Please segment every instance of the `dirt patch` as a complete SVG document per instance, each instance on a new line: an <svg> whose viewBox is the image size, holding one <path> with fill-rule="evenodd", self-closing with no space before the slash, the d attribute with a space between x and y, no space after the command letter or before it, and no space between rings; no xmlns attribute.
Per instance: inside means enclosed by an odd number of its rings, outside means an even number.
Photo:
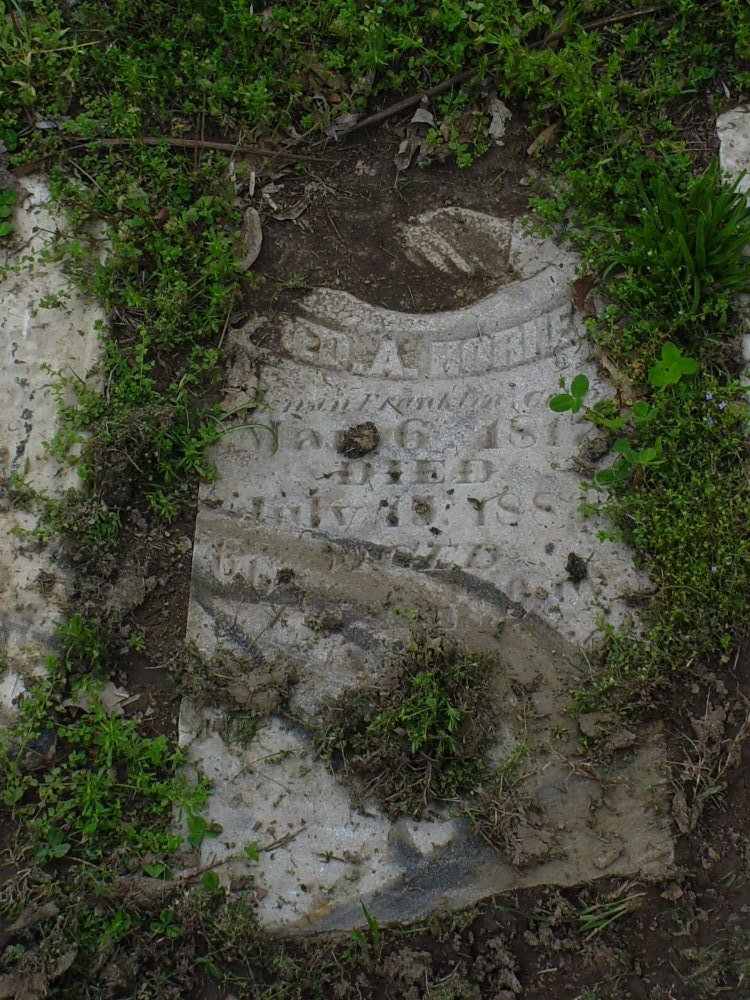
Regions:
<svg viewBox="0 0 750 1000"><path fill-rule="evenodd" d="M406 255L399 233L416 214L446 205L459 206L513 219L526 213L535 175L525 152L529 141L522 123L517 121L506 133L504 147L495 147L469 169L461 171L454 163L439 163L398 172L394 162L400 139L394 131L382 130L363 141L350 141L327 152L333 162L301 180L288 173L274 180L271 195L276 205L307 205L295 220L277 221L268 203L259 195L259 209L263 217L264 243L254 272L265 284L248 290L232 321L237 323L272 300L285 309L304 290L317 286L341 288L376 305L413 312L426 312L468 304L515 277L513 268L499 255L490 266L482 265L473 273L452 269L437 276L434 269L423 269Z"/></svg>

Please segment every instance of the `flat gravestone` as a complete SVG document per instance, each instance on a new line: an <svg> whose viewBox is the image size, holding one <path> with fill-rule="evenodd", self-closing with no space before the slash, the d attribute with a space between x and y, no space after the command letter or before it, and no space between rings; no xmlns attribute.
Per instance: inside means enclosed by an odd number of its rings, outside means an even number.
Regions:
<svg viewBox="0 0 750 1000"><path fill-rule="evenodd" d="M568 295L575 260L552 243L525 236L518 223L450 207L422 216L403 232L405 258L423 281L494 268L510 278L490 296L465 307L432 314L395 313L363 302L342 291L318 289L277 330L277 348L263 354L262 385L274 433L250 428L227 435L213 453L219 474L216 486L204 489L197 523L188 632L205 655L231 653L246 662L248 679L291 664L296 680L287 714L270 718L246 744L232 738L226 708L182 705L182 745L215 785L208 812L224 832L201 846L203 864L226 857L225 878L240 885L248 872L236 856L249 841L263 848L256 875L264 891L258 908L265 923L287 929L346 927L361 920L360 899L379 920L410 919L445 905L460 906L508 888L536 884L572 884L602 875L658 874L670 866L672 849L664 803L664 750L657 732L624 741L603 779L576 751L577 731L564 715L571 687L585 682L578 647L593 635L600 619L623 623L627 593L641 586L626 548L597 540L601 524L583 518L577 459L594 433L589 422L551 414L547 404L560 382L583 370L602 393ZM417 617L501 658L493 683L503 706L493 758L500 763L522 747L529 763L521 786L533 808L516 825L505 854L491 848L448 810L426 820L390 822L376 807L355 810L348 791L314 754L310 734L327 699L352 686L384 684L388 650L408 633L408 620ZM249 337L238 337L232 383L239 393L257 358ZM581 571L570 574L570 553Z"/></svg>
<svg viewBox="0 0 750 1000"><path fill-rule="evenodd" d="M40 178L25 178L12 220L13 233L0 269L0 342L4 358L0 373L0 394L4 403L0 420L0 507L4 529L0 533L0 669L0 719L13 714L13 702L23 688L21 674L26 670L39 671L42 657L49 652L57 621L62 617L66 593L66 577L55 561L53 548L44 550L25 534L36 524L36 517L10 504L7 491L14 475L50 496L58 496L78 483L74 470L62 467L44 447L56 431L59 402L54 392L52 371L60 370L83 377L96 361L98 346L96 323L104 318L100 309L73 288L60 263L44 257L65 222L49 205L50 193Z"/></svg>

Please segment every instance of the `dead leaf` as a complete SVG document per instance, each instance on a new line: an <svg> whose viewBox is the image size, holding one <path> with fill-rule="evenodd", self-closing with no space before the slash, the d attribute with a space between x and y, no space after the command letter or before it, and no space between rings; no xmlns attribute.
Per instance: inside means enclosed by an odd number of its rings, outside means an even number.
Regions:
<svg viewBox="0 0 750 1000"><path fill-rule="evenodd" d="M61 706L67 708L76 708L82 711L88 712L91 710L92 700L92 696L80 689L76 692L74 697L67 698L62 701Z"/></svg>
<svg viewBox="0 0 750 1000"><path fill-rule="evenodd" d="M245 250L240 266L243 271L247 271L255 262L261 250L263 238L262 226L258 211L254 207L250 207L245 211L241 233Z"/></svg>
<svg viewBox="0 0 750 1000"><path fill-rule="evenodd" d="M288 208L276 206L272 216L276 221L295 221L306 211L315 195L323 193L327 190L321 183L313 182L305 185L303 195ZM264 187L264 194L266 190Z"/></svg>
<svg viewBox="0 0 750 1000"><path fill-rule="evenodd" d="M295 221L306 211L309 206L310 201L309 197L304 197L287 209L282 210L273 214L273 218L277 221Z"/></svg>
<svg viewBox="0 0 750 1000"><path fill-rule="evenodd" d="M324 129L326 135L337 141L357 124L360 116L356 114L348 112L338 116L331 120Z"/></svg>
<svg viewBox="0 0 750 1000"><path fill-rule="evenodd" d="M355 165L354 171L357 176L374 176L377 172L375 167L367 164L364 160L360 159Z"/></svg>
<svg viewBox="0 0 750 1000"><path fill-rule="evenodd" d="M0 1000L43 1000L49 995L48 982L43 973L37 972L30 975L23 973L14 973L0 977Z"/></svg>
<svg viewBox="0 0 750 1000"><path fill-rule="evenodd" d="M581 732L584 736L595 739L601 738L607 735L611 729L614 718L613 713L603 712L582 713L578 718L578 724Z"/></svg>
<svg viewBox="0 0 750 1000"><path fill-rule="evenodd" d="M541 131L536 138L527 149L527 156L534 157L555 144L560 132L560 122L554 122Z"/></svg>
<svg viewBox="0 0 750 1000"><path fill-rule="evenodd" d="M23 931L54 918L59 914L59 908L56 903L51 901L37 907L29 907L23 911L13 924L7 929L9 934L14 935L21 933Z"/></svg>
<svg viewBox="0 0 750 1000"><path fill-rule="evenodd" d="M124 707L138 700L141 695L132 695L123 688L118 688L111 682L107 682L98 695L101 705L108 714L120 716L124 713ZM76 708L85 712L91 712L95 696L80 688L74 696L63 701L61 706Z"/></svg>
<svg viewBox="0 0 750 1000"><path fill-rule="evenodd" d="M680 833L685 834L689 833L693 828L697 818L688 806L684 790L679 787L675 792L672 800L671 811L674 820Z"/></svg>
<svg viewBox="0 0 750 1000"><path fill-rule="evenodd" d="M135 875L121 877L100 890L100 895L103 899L110 900L119 904L129 904L151 909L161 905L175 890L174 884L150 877Z"/></svg>
<svg viewBox="0 0 750 1000"><path fill-rule="evenodd" d="M63 953L57 960L49 973L49 978L53 980L58 978L64 974L72 965L78 953L78 949L74 947Z"/></svg>
<svg viewBox="0 0 750 1000"><path fill-rule="evenodd" d="M637 734L624 728L614 732L604 743L605 750L612 752L631 748L637 743Z"/></svg>
<svg viewBox="0 0 750 1000"><path fill-rule="evenodd" d="M436 154L436 149L429 144L424 126L410 124L407 128L406 135L402 141L394 158L394 162L399 173L411 166L416 155L416 163L421 166L426 165Z"/></svg>
<svg viewBox="0 0 750 1000"><path fill-rule="evenodd" d="M494 140L497 145L503 145L503 136L505 135L507 123L512 118L512 113L504 103L496 96L492 96L488 103L488 108L491 118L487 131L488 136Z"/></svg>
<svg viewBox="0 0 750 1000"><path fill-rule="evenodd" d="M589 298L590 293L597 283L597 274L590 273L576 279L570 286L570 295L574 305L580 314L587 318L596 316L596 310L594 304Z"/></svg>
<svg viewBox="0 0 750 1000"><path fill-rule="evenodd" d="M631 381L615 364L599 345L594 344L592 350L592 356L608 373L610 378L617 388L617 398L620 405L631 405L634 400L636 395Z"/></svg>
<svg viewBox="0 0 750 1000"><path fill-rule="evenodd" d="M122 715L126 706L138 700L141 695L131 695L126 689L116 687L112 682L108 682L100 692L99 697L102 707L111 715Z"/></svg>
<svg viewBox="0 0 750 1000"><path fill-rule="evenodd" d="M424 124L434 128L435 122L434 116L430 111L425 108L418 108L410 120L410 123L415 124Z"/></svg>
<svg viewBox="0 0 750 1000"><path fill-rule="evenodd" d="M258 380L257 376L251 376L244 387L231 387L226 391L225 395L220 404L220 409L226 413L253 406L257 403L258 387Z"/></svg>
<svg viewBox="0 0 750 1000"><path fill-rule="evenodd" d="M396 167L399 172L406 170L410 165L415 152L418 147L418 143L412 138L407 137L402 140L394 158L394 162Z"/></svg>

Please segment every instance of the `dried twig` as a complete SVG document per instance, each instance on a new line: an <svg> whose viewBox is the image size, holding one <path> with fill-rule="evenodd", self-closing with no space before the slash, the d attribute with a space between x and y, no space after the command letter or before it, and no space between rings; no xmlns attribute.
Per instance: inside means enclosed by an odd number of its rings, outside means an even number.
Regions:
<svg viewBox="0 0 750 1000"><path fill-rule="evenodd" d="M303 824L299 829L290 832L271 842L270 843L258 848L258 853L266 852L286 845L298 836L302 832L307 828Z"/></svg>
<svg viewBox="0 0 750 1000"><path fill-rule="evenodd" d="M636 9L600 18L586 23L581 26L585 29L592 29L641 17L657 12L665 7L665 4L658 4L650 7Z"/></svg>
<svg viewBox="0 0 750 1000"><path fill-rule="evenodd" d="M341 137L347 136L376 124L417 105L425 98L437 96L445 92L455 85L471 79L475 74L475 70L466 70L457 74L435 86L411 95L360 121L350 127L340 132Z"/></svg>
<svg viewBox="0 0 750 1000"><path fill-rule="evenodd" d="M324 159L313 155L296 152L292 152L290 147L276 150L264 146L248 145L237 142L228 142L199 138L188 138L168 136L142 136L127 138L110 138L104 137L88 140L86 144L93 143L110 146L140 144L154 146L165 143L176 148L195 149L212 149L233 154L252 155L270 158L281 158L293 160L302 159ZM291 146L296 145L300 140L296 140Z"/></svg>

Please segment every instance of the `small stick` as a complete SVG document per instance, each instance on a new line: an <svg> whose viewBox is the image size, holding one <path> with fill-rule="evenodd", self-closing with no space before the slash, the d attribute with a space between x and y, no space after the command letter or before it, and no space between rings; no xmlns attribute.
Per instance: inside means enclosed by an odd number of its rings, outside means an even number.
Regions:
<svg viewBox="0 0 750 1000"><path fill-rule="evenodd" d="M390 117L417 105L425 98L437 96L445 92L455 85L467 81L475 75L475 70L465 70L428 89L412 95L366 118L340 133L343 136L347 136L385 120Z"/></svg>
<svg viewBox="0 0 750 1000"><path fill-rule="evenodd" d="M188 139L173 137L146 136L139 138L94 138L83 142L77 141L75 146L70 147L70 151L86 148L91 143L109 146L134 144L157 145L163 142L178 148L208 148L232 154L240 153L250 155L265 156L270 159L279 158L289 160L314 160L322 162L331 162L330 157L319 156L309 153L295 153L285 150L274 151L265 147L254 146L201 139ZM43 155L28 163L15 167L10 171L13 175L20 178L33 172L46 161L58 154L61 150L54 150ZM70 138L80 139L80 137L71 136Z"/></svg>
<svg viewBox="0 0 750 1000"><path fill-rule="evenodd" d="M418 105L423 99L440 95L455 85L469 80L475 76L475 70L465 70L438 84L428 89L412 95L366 118L340 133L342 137L347 136L376 124L394 115ZM664 8L662 3L651 7L629 11L623 13L602 18L579 25L585 30L644 16ZM545 40L529 44L531 49L542 47L553 39Z"/></svg>
<svg viewBox="0 0 750 1000"><path fill-rule="evenodd" d="M307 828L303 824L298 830L288 833L266 845L258 848L258 852L266 852L279 847L284 846L297 837L302 832Z"/></svg>
<svg viewBox="0 0 750 1000"><path fill-rule="evenodd" d="M307 154L296 153L285 150L273 150L266 147L225 142L216 140L183 138L170 136L143 136L130 138L95 138L88 141L111 146L134 144L141 144L154 146L163 143L179 148L194 149L213 149L224 152L263 156L271 158L304 159L324 159ZM72 137L78 139L81 137Z"/></svg>
<svg viewBox="0 0 750 1000"><path fill-rule="evenodd" d="M651 7L631 10L620 14L607 16L584 24L580 26L585 29L597 28L611 24L644 16L658 11L664 8L664 4L658 4Z"/></svg>

